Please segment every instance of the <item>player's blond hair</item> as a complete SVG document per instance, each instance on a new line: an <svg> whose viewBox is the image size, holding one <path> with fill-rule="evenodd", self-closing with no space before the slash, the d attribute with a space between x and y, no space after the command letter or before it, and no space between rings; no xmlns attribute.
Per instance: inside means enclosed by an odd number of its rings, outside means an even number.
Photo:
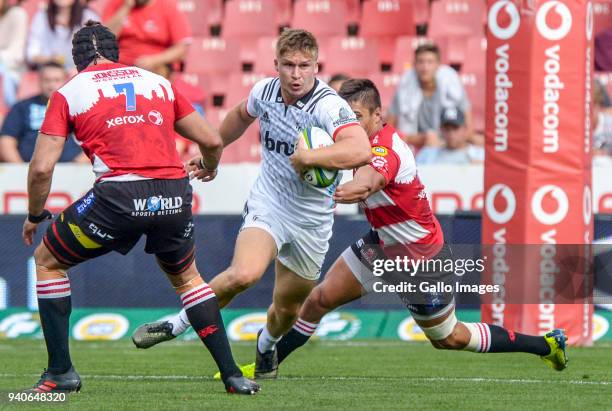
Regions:
<svg viewBox="0 0 612 411"><path fill-rule="evenodd" d="M316 38L308 31L301 29L285 29L278 38L276 45L276 52L277 58L281 57L289 52L300 51L311 56L316 61L318 57L318 44Z"/></svg>

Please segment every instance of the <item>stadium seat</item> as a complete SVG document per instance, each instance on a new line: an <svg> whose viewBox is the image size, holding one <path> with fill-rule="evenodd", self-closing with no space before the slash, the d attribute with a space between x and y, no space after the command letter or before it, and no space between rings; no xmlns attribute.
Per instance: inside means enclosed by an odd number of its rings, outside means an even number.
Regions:
<svg viewBox="0 0 612 411"><path fill-rule="evenodd" d="M440 48L441 62L445 64L455 64L459 65L463 64L467 57L467 46L468 36L460 35L449 35L447 36L434 36L431 40Z"/></svg>
<svg viewBox="0 0 612 411"><path fill-rule="evenodd" d="M386 65L391 65L393 61L395 43L397 36L416 35L416 27L413 22L413 0L371 0L364 3L361 24L359 33L362 37L376 39L379 45L378 52L378 61Z"/></svg>
<svg viewBox="0 0 612 411"><path fill-rule="evenodd" d="M95 12L100 16L102 16L108 0L90 0L86 2L87 6L87 7L91 9Z"/></svg>
<svg viewBox="0 0 612 411"><path fill-rule="evenodd" d="M227 74L241 71L239 49L240 51L240 45L239 41L232 39L214 38L195 38L190 48L185 61L187 72L208 73Z"/></svg>
<svg viewBox="0 0 612 411"><path fill-rule="evenodd" d="M197 103L203 106L206 104L207 98L207 94L210 90L206 83L206 76L187 73L174 73L171 80L179 92L188 99L191 103Z"/></svg>
<svg viewBox="0 0 612 411"><path fill-rule="evenodd" d="M347 73L353 76L366 75L380 70L378 58L378 45L377 40L360 37L335 37L330 40L325 48L324 52L326 56L333 56L333 58L324 59L324 69L326 74L343 73Z"/></svg>
<svg viewBox="0 0 612 411"><path fill-rule="evenodd" d="M276 25L277 13L276 15L277 4L276 0L231 0L226 2L222 28L222 35L226 38L250 38L262 36L272 36L278 34L278 26Z"/></svg>
<svg viewBox="0 0 612 411"><path fill-rule="evenodd" d="M20 82L17 91L17 100L20 100L34 96L40 93L40 87L38 77L38 73L35 71L29 71L22 74Z"/></svg>
<svg viewBox="0 0 612 411"><path fill-rule="evenodd" d="M486 37L472 37L467 40L466 49L466 54L468 57L461 66L461 71L474 72L480 71L484 73L486 70L486 52L487 42Z"/></svg>
<svg viewBox="0 0 612 411"><path fill-rule="evenodd" d="M347 6L344 0L297 0L295 4L291 26L297 28L302 28L311 32L319 39L323 37L342 36L347 35Z"/></svg>
<svg viewBox="0 0 612 411"><path fill-rule="evenodd" d="M432 38L453 36L457 35L464 36L480 36L484 35L483 15L486 15L486 6L483 1L453 0L441 0L431 3L431 9L430 20L427 35Z"/></svg>
<svg viewBox="0 0 612 411"><path fill-rule="evenodd" d="M395 73L386 73L374 72L367 77L374 82L380 94L381 98L383 113L387 111L389 106L390 106L398 85L401 78L401 74Z"/></svg>
<svg viewBox="0 0 612 411"><path fill-rule="evenodd" d="M414 52L419 45L432 40L425 37L401 36L397 38L394 49L394 54L392 70L395 73L401 73L411 68L414 63Z"/></svg>
<svg viewBox="0 0 612 411"><path fill-rule="evenodd" d="M246 73L241 74L234 74L229 77L229 81L227 85L227 93L225 96L223 107L229 109L233 107L241 101L246 99L253 86L260 80L266 77L266 74Z"/></svg>
<svg viewBox="0 0 612 411"><path fill-rule="evenodd" d="M293 12L293 0L277 0L276 18L276 22L279 27L289 26L292 18Z"/></svg>
<svg viewBox="0 0 612 411"><path fill-rule="evenodd" d="M344 0L346 4L347 8L347 24L358 24L361 18L361 0Z"/></svg>
<svg viewBox="0 0 612 411"><path fill-rule="evenodd" d="M612 28L612 0L595 0L592 2L593 6L594 28L594 36L601 32L607 29Z"/></svg>
<svg viewBox="0 0 612 411"><path fill-rule="evenodd" d="M359 34L364 37L381 37L407 35L414 35L416 34L413 16L413 0L370 0L363 3L362 17Z"/></svg>
<svg viewBox="0 0 612 411"><path fill-rule="evenodd" d="M427 24L429 20L430 12L429 4L429 0L413 0L413 20L416 25L420 25Z"/></svg>
<svg viewBox="0 0 612 411"><path fill-rule="evenodd" d="M274 60L276 57L275 47L276 45L277 37L262 37L258 39L256 49L257 47L257 58L254 62L254 72L265 73L268 75L276 75L276 71L274 65Z"/></svg>
<svg viewBox="0 0 612 411"><path fill-rule="evenodd" d="M178 7L187 17L191 27L192 33L195 36L210 36L210 27L220 25L222 20L223 8L223 0L178 0ZM107 0L94 0L98 2Z"/></svg>
<svg viewBox="0 0 612 411"><path fill-rule="evenodd" d="M225 148L222 155L221 164L237 163L244 162L260 162L260 152L259 129L257 122L254 122L240 138ZM206 108L206 118L210 121L212 125L218 128L228 111L227 109L221 109L214 107Z"/></svg>
<svg viewBox="0 0 612 411"><path fill-rule="evenodd" d="M485 126L485 113L486 91L486 83L485 70L478 72L462 72L460 75L461 80L470 102L472 110L474 129L478 132L484 132Z"/></svg>

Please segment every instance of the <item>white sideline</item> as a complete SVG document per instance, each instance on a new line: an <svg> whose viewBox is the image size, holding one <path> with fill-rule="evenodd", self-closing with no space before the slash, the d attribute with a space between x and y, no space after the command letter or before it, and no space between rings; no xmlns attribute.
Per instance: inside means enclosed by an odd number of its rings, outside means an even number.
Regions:
<svg viewBox="0 0 612 411"><path fill-rule="evenodd" d="M335 381L360 381L377 380L381 381L388 380L402 380L406 381L410 380L420 382L470 382L524 384L559 384L582 385L611 385L610 381L559 380L516 379L487 378L465 377L405 377L401 378L393 377L369 377L347 376L289 376L278 378L281 380L312 380ZM212 380L212 377L198 376L173 375L90 375L85 374L80 376L84 379L117 380L172 380L203 381ZM37 377L39 374L0 374L0 378L7 377L13 378L18 377Z"/></svg>

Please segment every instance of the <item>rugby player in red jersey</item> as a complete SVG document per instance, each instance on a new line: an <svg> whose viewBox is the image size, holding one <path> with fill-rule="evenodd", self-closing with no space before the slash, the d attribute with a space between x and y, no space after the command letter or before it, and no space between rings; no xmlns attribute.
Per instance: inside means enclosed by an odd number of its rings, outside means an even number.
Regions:
<svg viewBox="0 0 612 411"><path fill-rule="evenodd" d="M53 94L37 142L28 175L29 214L23 226L23 240L30 246L39 223L52 217L44 207L50 189L53 172L69 133L73 131L84 152L93 164L96 182L90 191L62 212L50 226L34 253L36 266L39 313L49 357L48 366L33 389L37 392L78 391L81 387L81 379L73 367L69 352L68 333L71 308L71 293L67 270L87 260L115 251L125 255L134 247L142 235L146 235L145 251L156 256L157 261L181 299L190 322L216 362L227 391L231 393L253 394L259 390L258 384L245 378L233 359L215 294L201 277L196 267L191 208L192 189L175 147L174 130L198 145L203 156L193 175L204 182L215 179L223 145L218 133L197 113L183 96L163 77L142 69L117 63L119 51L115 36L104 26L91 21L73 37L73 58L79 73Z"/></svg>
<svg viewBox="0 0 612 411"><path fill-rule="evenodd" d="M418 177L413 153L392 127L382 122L380 96L374 84L368 79L355 79L344 82L338 94L347 101L370 138L373 156L371 163L356 170L353 180L338 187L333 198L339 203L362 203L372 230L345 250L326 274L323 281L308 296L293 327L277 344L278 362L282 362L291 352L305 343L314 332L325 314L374 290L374 284L382 279L373 274L375 261L404 256L419 258L423 255L432 260L453 258L450 248L444 241L442 230L431 210L423 186ZM522 335L492 324L459 322L455 315L453 294L418 292L398 294L435 348L481 352L524 352L538 355L555 370L565 369L567 362L565 347L566 337L562 330L554 330L543 336ZM409 278L390 273L384 280L392 284ZM422 272L415 275L417 283L420 276L444 278L444 273L430 273Z"/></svg>

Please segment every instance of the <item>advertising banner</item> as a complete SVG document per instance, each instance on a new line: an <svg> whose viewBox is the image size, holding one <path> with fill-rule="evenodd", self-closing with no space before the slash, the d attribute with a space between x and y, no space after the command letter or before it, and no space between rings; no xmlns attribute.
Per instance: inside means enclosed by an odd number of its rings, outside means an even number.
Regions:
<svg viewBox="0 0 612 411"><path fill-rule="evenodd" d="M490 244L488 277L501 282L506 286L483 307L483 319L522 332L539 334L554 328L566 328L572 344L589 344L591 340L591 326L592 306L589 298L592 285L591 243L593 239L593 195L591 173L591 93L593 77L593 12L591 2L586 0L560 1L552 0L516 1L488 0L488 16L486 150L484 187L483 244ZM570 282L576 291L571 299L559 290L567 287ZM521 247L512 246L511 254L506 245L525 245ZM563 294L563 302L556 298Z"/></svg>

